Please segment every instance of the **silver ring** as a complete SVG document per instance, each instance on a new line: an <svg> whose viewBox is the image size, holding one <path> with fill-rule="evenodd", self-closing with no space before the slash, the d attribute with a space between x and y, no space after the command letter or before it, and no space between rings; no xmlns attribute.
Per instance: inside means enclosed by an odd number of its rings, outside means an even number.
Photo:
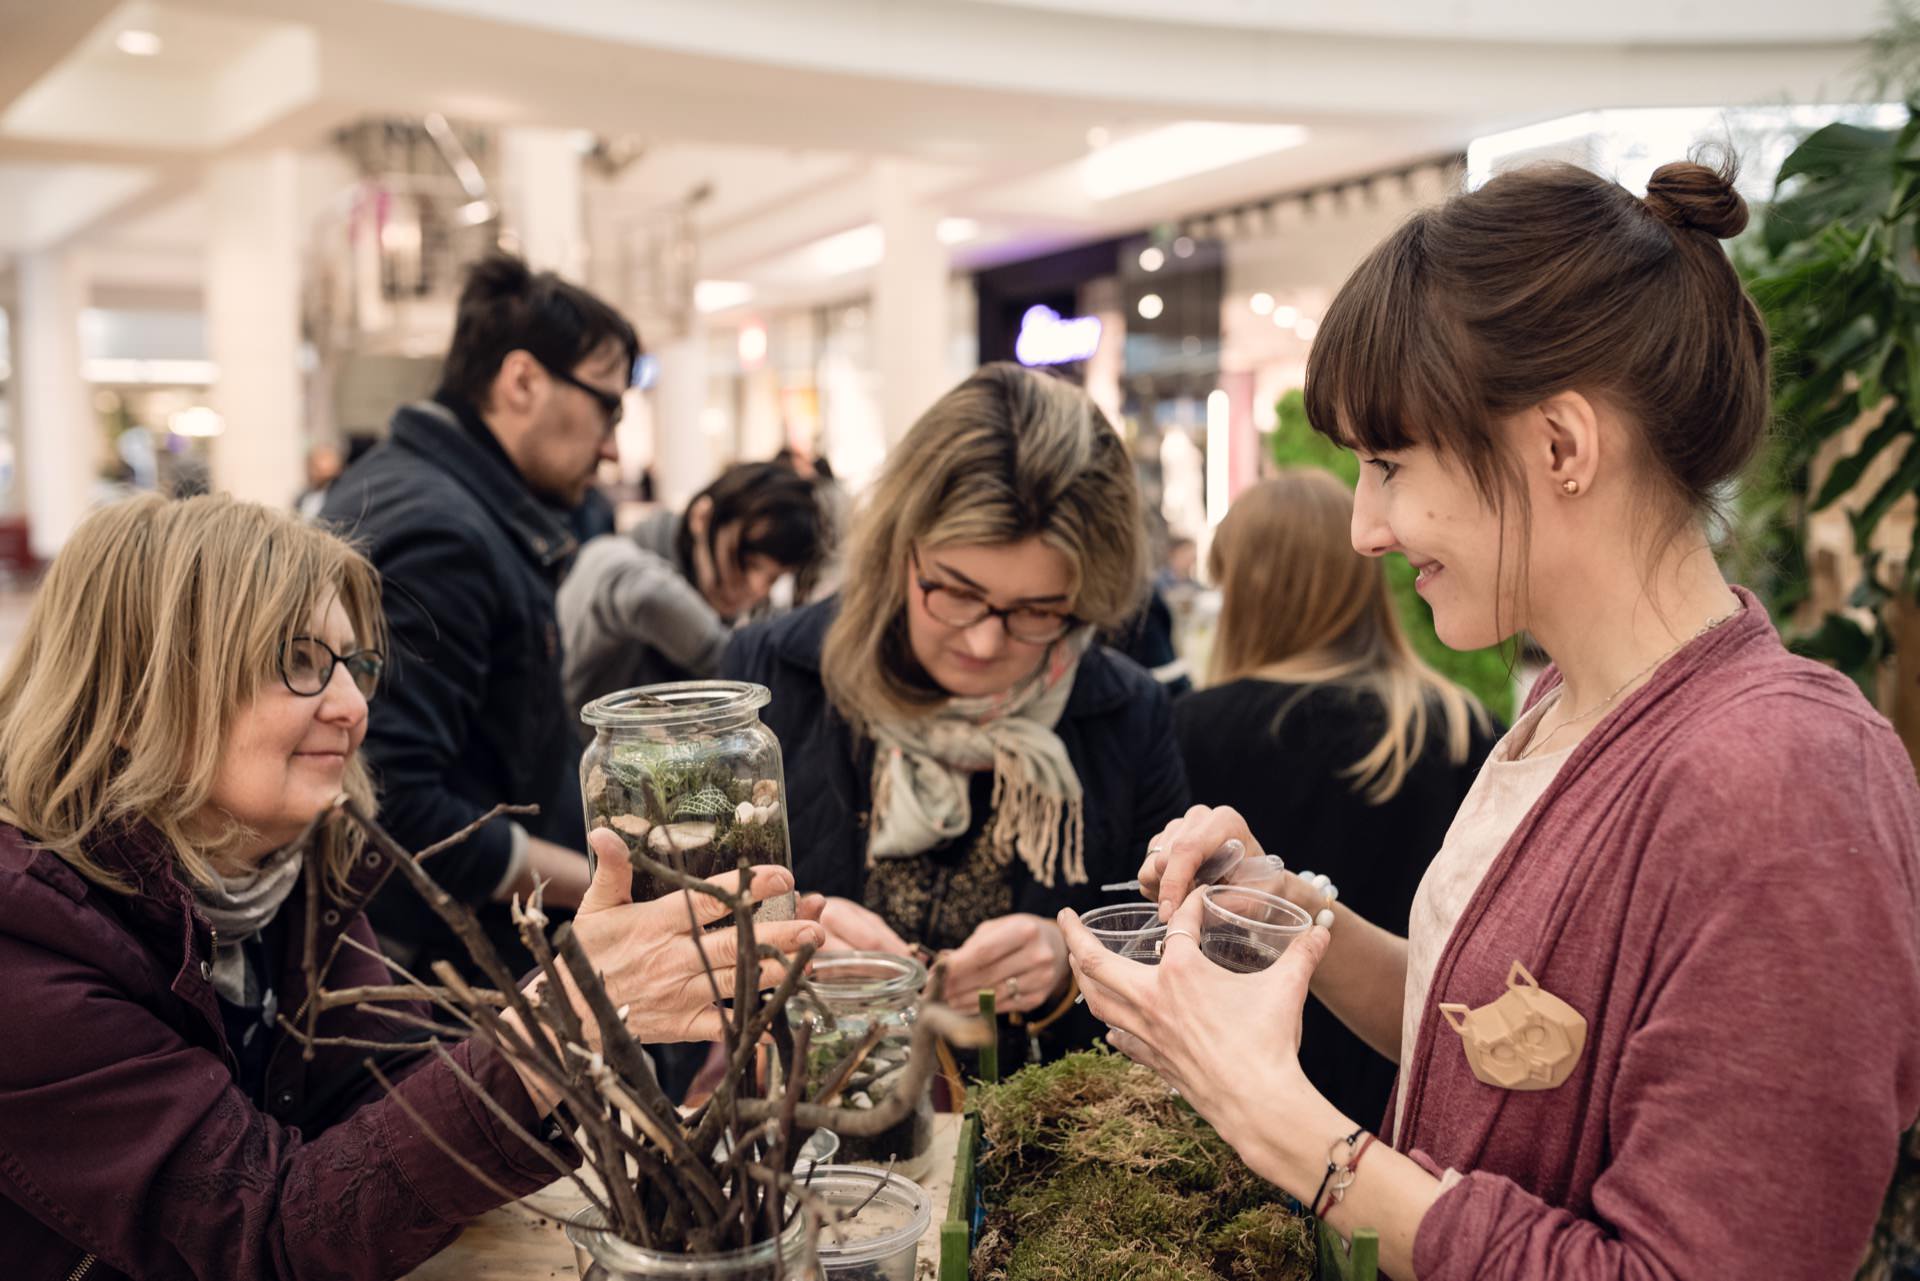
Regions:
<svg viewBox="0 0 1920 1281"><path fill-rule="evenodd" d="M1189 938L1199 945L1199 939L1190 931L1183 928L1168 930L1165 936L1156 942L1156 955L1164 955L1166 945L1173 937L1182 936Z"/></svg>
<svg viewBox="0 0 1920 1281"><path fill-rule="evenodd" d="M1020 986L1018 976L1011 976L1006 982L1008 1000L1017 1000L1019 997Z"/></svg>

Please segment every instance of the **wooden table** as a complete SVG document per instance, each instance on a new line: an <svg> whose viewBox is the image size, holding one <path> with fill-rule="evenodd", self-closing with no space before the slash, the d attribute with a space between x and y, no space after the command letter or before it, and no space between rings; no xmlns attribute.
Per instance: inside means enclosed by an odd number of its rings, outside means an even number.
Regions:
<svg viewBox="0 0 1920 1281"><path fill-rule="evenodd" d="M477 1218L450 1246L408 1275L407 1281L573 1281L577 1276L572 1247L563 1233L564 1220L585 1204L570 1182L564 1180ZM931 1279L937 1272L940 1222L945 1218L961 1118L956 1113L936 1116L932 1168L922 1183L933 1199L933 1215L919 1253L919 1275Z"/></svg>

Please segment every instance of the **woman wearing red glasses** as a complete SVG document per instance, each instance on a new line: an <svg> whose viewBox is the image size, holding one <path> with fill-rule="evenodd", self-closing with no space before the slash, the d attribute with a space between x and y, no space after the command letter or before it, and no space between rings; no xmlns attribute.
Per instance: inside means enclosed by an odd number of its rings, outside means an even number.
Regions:
<svg viewBox="0 0 1920 1281"><path fill-rule="evenodd" d="M907 953L916 947L949 952L948 998L960 1002L986 987L1036 1035L1021 1054L1084 1046L1100 1029L1074 1002L1063 939L1051 913L1100 905L1100 884L1131 878L1144 840L1185 809L1187 791L1164 696L1149 675L1096 638L1134 613L1147 583L1140 499L1124 444L1083 392L1063 381L1007 363L986 366L934 404L894 450L852 531L840 597L739 634L722 665L728 675L768 685L774 698L764 717L784 743L797 879L836 945Z"/></svg>

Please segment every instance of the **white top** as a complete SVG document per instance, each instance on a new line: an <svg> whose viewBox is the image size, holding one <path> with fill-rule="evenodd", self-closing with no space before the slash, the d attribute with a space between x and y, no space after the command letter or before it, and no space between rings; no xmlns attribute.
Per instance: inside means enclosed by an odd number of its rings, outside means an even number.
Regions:
<svg viewBox="0 0 1920 1281"><path fill-rule="evenodd" d="M1524 759L1515 759L1514 752L1531 741L1542 715L1559 700L1557 689L1519 719L1492 749L1450 826L1442 846L1420 882L1410 912L1400 1060L1402 1088L1396 1092L1393 1138L1397 1149L1404 1115L1406 1069L1411 1062L1436 966L1463 911L1477 891L1487 871L1524 818L1564 764L1577 741L1560 750Z"/></svg>

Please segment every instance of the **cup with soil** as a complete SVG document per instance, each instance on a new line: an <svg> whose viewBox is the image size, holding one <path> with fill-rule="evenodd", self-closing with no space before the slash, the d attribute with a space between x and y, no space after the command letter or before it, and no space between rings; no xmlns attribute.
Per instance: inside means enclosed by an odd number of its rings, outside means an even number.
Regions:
<svg viewBox="0 0 1920 1281"><path fill-rule="evenodd" d="M932 1201L926 1191L904 1175L858 1166L824 1166L816 1170L806 1189L830 1214L820 1233L815 1250L826 1281L915 1281L919 1247L932 1219ZM835 1213L848 1217L836 1223L830 1216Z"/></svg>

